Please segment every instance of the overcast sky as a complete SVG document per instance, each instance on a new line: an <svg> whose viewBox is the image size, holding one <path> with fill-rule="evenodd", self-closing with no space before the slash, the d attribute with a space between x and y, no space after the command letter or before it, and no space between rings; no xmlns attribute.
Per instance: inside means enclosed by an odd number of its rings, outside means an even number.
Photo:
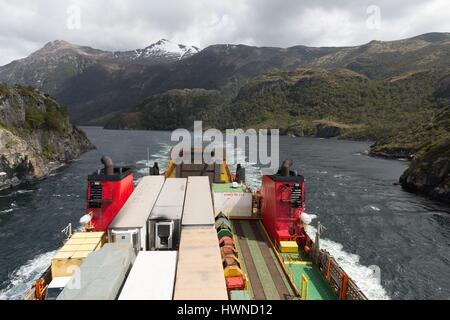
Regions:
<svg viewBox="0 0 450 320"><path fill-rule="evenodd" d="M394 40L431 32L450 32L450 0L317 0L311 1L295 0L66 0L0 0L0 65L28 55L49 41L58 39L106 50L122 50L142 48L163 38L186 44L196 45L203 48L211 44L224 43L287 47L300 44L312 46L337 46L358 45L374 40Z"/></svg>

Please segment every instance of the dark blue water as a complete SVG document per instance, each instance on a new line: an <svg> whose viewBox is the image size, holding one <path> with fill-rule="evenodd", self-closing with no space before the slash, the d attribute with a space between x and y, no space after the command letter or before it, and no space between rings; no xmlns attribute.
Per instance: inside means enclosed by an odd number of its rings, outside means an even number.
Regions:
<svg viewBox="0 0 450 320"><path fill-rule="evenodd" d="M351 274L369 296L382 298L381 291L374 281L369 280L368 271L363 266L377 265L381 270L381 283L388 296L393 299L450 299L450 208L425 198L403 191L401 187L395 184L408 165L406 162L378 159L359 155L359 151L368 147L367 143L313 139L309 138L299 139L285 137L282 140L280 153L294 159L307 180L307 212L317 214L321 222L327 227L323 237L333 241L325 241L324 245L344 264L347 272Z"/></svg>
<svg viewBox="0 0 450 320"><path fill-rule="evenodd" d="M314 223L320 220L327 228L324 234L323 247L332 252L370 298L417 299L450 299L450 208L422 197L407 193L394 184L408 165L404 162L375 159L358 154L368 147L367 143L307 138L280 137L280 153L283 158L292 158L307 180L307 212L318 216ZM45 181L14 191L0 194L0 298L18 298L47 266L53 253L66 238L60 231L70 222L77 226L85 205L86 176L101 166L99 159L105 153L121 164L138 163L137 178L146 172L141 164L145 160L149 149L151 162L158 161L162 166L167 162L170 145L170 134L166 132L106 131L96 128L83 128L98 149L83 155L80 160L61 170ZM258 167L248 167L248 174L253 181L258 179ZM373 266L378 266L381 273L381 283L373 273Z"/></svg>

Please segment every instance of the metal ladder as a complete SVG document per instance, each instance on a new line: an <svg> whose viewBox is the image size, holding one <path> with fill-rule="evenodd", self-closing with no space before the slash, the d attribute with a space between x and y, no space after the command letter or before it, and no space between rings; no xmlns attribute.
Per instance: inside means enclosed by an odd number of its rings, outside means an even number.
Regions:
<svg viewBox="0 0 450 320"><path fill-rule="evenodd" d="M292 187L291 198L292 207L295 208L300 208L302 205L302 189L300 185L296 185Z"/></svg>

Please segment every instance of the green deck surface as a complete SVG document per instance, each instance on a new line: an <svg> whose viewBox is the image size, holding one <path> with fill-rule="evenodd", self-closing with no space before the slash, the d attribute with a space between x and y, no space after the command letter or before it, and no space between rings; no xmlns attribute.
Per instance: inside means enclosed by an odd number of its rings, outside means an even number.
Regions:
<svg viewBox="0 0 450 320"><path fill-rule="evenodd" d="M276 254L265 237L258 221L254 221L234 220L233 226L235 237L236 248L239 254L239 259L242 269L249 279L248 292L250 299L260 299L275 300L286 299L288 300L297 299L283 270L277 259ZM308 281L308 300L336 300L337 298L330 288L317 267L311 264L308 257L302 254L296 253L280 254L285 263L285 268L293 280L298 291L301 292L302 276L304 274Z"/></svg>
<svg viewBox="0 0 450 320"><path fill-rule="evenodd" d="M302 275L304 274L308 281L308 300L336 300L337 298L330 289L329 286L316 266L309 264L302 264L305 262L310 261L300 254L281 254L285 263L286 268L290 274L293 279L296 286L299 291L301 291L302 279Z"/></svg>
<svg viewBox="0 0 450 320"><path fill-rule="evenodd" d="M230 292L230 300L251 300L251 299L248 292L246 291L236 290L234 290Z"/></svg>
<svg viewBox="0 0 450 320"><path fill-rule="evenodd" d="M247 240L248 245L254 262L257 268L258 277L260 278L267 300L279 300L281 299L278 293L267 266L260 250L259 246L257 242L254 238L253 232L250 227L248 223L243 224L243 229L245 234L251 235Z"/></svg>
<svg viewBox="0 0 450 320"><path fill-rule="evenodd" d="M232 183L217 183L213 184L213 191L217 193L241 193L245 192L244 187L240 186L238 188L234 188L232 187Z"/></svg>
<svg viewBox="0 0 450 320"><path fill-rule="evenodd" d="M235 232L236 248L239 253L239 259L241 267L249 279L248 292L250 298L255 299L263 297L268 300L289 300L296 299L287 279L282 270L272 250L266 241L261 240L261 234L255 234L255 224L259 227L259 221L239 221L237 225L235 221L233 223ZM249 269L246 262L252 264L254 268L254 274L249 274ZM248 255L243 254L242 246L248 247ZM269 265L272 265L273 270L269 269ZM252 284L252 279L258 282ZM263 249L267 255L264 257ZM266 253L269 249L269 254ZM273 277L274 273L277 276Z"/></svg>
<svg viewBox="0 0 450 320"><path fill-rule="evenodd" d="M242 271L244 272L244 274L248 275L248 273L246 267L245 262L242 256L240 254L239 258L240 263ZM254 295L253 297L253 292L250 281L249 283L248 281L248 287L247 291L250 300L255 300ZM239 254L242 252L239 243L239 241L235 240L236 249Z"/></svg>

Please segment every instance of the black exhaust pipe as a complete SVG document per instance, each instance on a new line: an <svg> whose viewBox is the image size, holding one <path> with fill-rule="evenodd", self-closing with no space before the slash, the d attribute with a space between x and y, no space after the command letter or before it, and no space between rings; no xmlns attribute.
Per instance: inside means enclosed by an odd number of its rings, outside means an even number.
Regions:
<svg viewBox="0 0 450 320"><path fill-rule="evenodd" d="M104 174L110 176L110 175L114 175L114 169L113 162L111 158L107 156L103 156L101 159L101 161L104 166Z"/></svg>
<svg viewBox="0 0 450 320"><path fill-rule="evenodd" d="M291 176L290 175L290 169L293 165L293 160L286 160L282 163L281 170L281 175L285 177Z"/></svg>

